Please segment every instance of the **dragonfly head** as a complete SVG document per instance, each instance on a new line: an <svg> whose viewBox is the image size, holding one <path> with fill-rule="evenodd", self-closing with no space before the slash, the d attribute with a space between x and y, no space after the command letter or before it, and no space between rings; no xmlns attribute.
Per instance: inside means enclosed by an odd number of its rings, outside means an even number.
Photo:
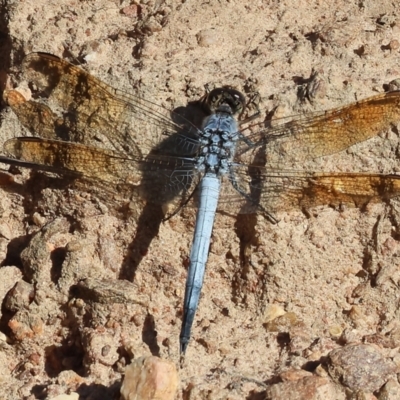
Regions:
<svg viewBox="0 0 400 400"><path fill-rule="evenodd" d="M223 86L225 87L213 89L210 93L207 94L205 101L206 106L209 108L210 112L214 113L219 111L223 112L227 112L233 115L236 114L240 114L246 106L246 101L244 95L238 91L228 86Z"/></svg>

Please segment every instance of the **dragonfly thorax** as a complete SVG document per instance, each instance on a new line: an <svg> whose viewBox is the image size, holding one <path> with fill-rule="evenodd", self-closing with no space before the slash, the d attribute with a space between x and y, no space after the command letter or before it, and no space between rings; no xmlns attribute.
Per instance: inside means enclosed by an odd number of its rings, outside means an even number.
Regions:
<svg viewBox="0 0 400 400"><path fill-rule="evenodd" d="M206 172L213 172L218 175L222 175L227 173L235 152L235 146L238 136L238 131L237 122L230 112L223 111L212 114L204 120L200 141L201 145L198 159L196 165L198 170Z"/></svg>

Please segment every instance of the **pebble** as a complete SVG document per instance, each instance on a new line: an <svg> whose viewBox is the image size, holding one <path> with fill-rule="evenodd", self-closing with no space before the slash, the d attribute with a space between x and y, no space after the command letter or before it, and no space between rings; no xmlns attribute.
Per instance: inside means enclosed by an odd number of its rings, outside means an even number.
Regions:
<svg viewBox="0 0 400 400"><path fill-rule="evenodd" d="M139 399L142 400L174 400L178 385L178 374L175 365L170 361L161 359L155 356L138 358L125 368L125 377L121 389L121 400L128 400Z"/></svg>
<svg viewBox="0 0 400 400"><path fill-rule="evenodd" d="M287 381L273 385L267 389L267 396L264 398L272 399L297 400L302 399L325 400L345 400L346 396L343 389L329 380L329 379L316 376L307 376L300 379Z"/></svg>
<svg viewBox="0 0 400 400"><path fill-rule="evenodd" d="M390 359L384 358L375 346L363 344L350 345L331 351L328 356L328 371L333 380L340 384L344 385L354 391L363 390L363 391L374 392L380 389L390 378L396 371L396 365Z"/></svg>

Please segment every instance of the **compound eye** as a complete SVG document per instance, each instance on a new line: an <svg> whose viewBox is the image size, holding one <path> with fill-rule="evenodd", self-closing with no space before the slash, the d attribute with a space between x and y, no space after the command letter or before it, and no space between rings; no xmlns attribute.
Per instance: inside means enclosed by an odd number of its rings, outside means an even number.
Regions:
<svg viewBox="0 0 400 400"><path fill-rule="evenodd" d="M232 109L235 114L237 113L241 113L242 112L245 105L245 101L243 96L239 93L237 94L235 94L234 99L235 100L234 105L231 106Z"/></svg>
<svg viewBox="0 0 400 400"><path fill-rule="evenodd" d="M228 105L230 108L233 114L241 113L246 103L245 98L242 93L232 88L228 87L224 87L222 88L217 88L211 91L207 97L207 104L211 111L215 111L223 105Z"/></svg>

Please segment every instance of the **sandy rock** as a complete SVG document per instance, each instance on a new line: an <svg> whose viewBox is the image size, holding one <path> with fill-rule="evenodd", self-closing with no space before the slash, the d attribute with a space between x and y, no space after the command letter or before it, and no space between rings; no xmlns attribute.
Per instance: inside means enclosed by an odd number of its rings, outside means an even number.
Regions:
<svg viewBox="0 0 400 400"><path fill-rule="evenodd" d="M377 396L378 400L395 400L400 399L400 386L399 382L395 379L389 379L386 383L382 388Z"/></svg>
<svg viewBox="0 0 400 400"><path fill-rule="evenodd" d="M5 306L8 310L12 312L16 312L24 308L28 308L34 296L34 287L29 283L25 281L21 280L16 284L8 294L5 300Z"/></svg>
<svg viewBox="0 0 400 400"><path fill-rule="evenodd" d="M75 372L71 370L63 370L65 371L61 371L59 375L57 376L57 380L58 384L63 385L70 388L78 388L78 387L86 382L84 378L83 378Z"/></svg>
<svg viewBox="0 0 400 400"><path fill-rule="evenodd" d="M291 380L273 385L267 389L267 399L276 400L345 400L346 398L344 390L338 385L326 378L312 376L295 380Z"/></svg>
<svg viewBox="0 0 400 400"><path fill-rule="evenodd" d="M119 335L114 332L103 331L99 330L85 329L83 333L83 342L86 349L85 362L89 365L95 363L100 363L104 365L111 366L118 360L119 356L117 352L118 340Z"/></svg>
<svg viewBox="0 0 400 400"><path fill-rule="evenodd" d="M22 278L22 274L20 270L18 268L11 266L7 267L0 268L0 300L2 303L4 299L7 294L14 285Z"/></svg>
<svg viewBox="0 0 400 400"><path fill-rule="evenodd" d="M32 338L43 333L44 327L44 323L42 319L37 315L27 310L22 310L17 312L9 322L8 325L12 332L14 336L17 340L21 341L28 338Z"/></svg>
<svg viewBox="0 0 400 400"><path fill-rule="evenodd" d="M388 381L389 377L396 372L396 365L390 360L383 357L376 347L370 345L356 344L343 347L345 348L336 349L329 353L328 364L328 370L330 375L337 383L341 383L355 391L361 390L365 391L374 392L380 389L384 383Z"/></svg>
<svg viewBox="0 0 400 400"><path fill-rule="evenodd" d="M62 218L58 218L48 224L35 234L33 236L28 246L24 250L21 255L24 266L24 272L26 277L30 280L42 283L47 282L51 282L52 278L53 264L51 257L51 252L56 248L59 237L65 235L68 230L68 222Z"/></svg>
<svg viewBox="0 0 400 400"><path fill-rule="evenodd" d="M156 357L136 359L133 363L126 367L124 381L121 389L121 393L123 400L170 400L174 399L178 384L178 375L175 366L172 362L166 360L162 360Z"/></svg>
<svg viewBox="0 0 400 400"><path fill-rule="evenodd" d="M259 93L260 116L245 133L258 135L260 125L267 136L270 128L307 113L319 113L399 87L400 4L395 1L258 1L104 0L18 1L3 1L0 22L0 86L9 89L22 88L34 100L45 104L22 67L23 56L37 50L61 56L130 98L136 95L162 107L153 109L179 123L179 117L204 95L206 83L211 87L230 85L243 92L249 102L252 93ZM179 361L179 334L186 274L196 210L186 207L167 222L138 199L123 195L123 187L103 193L98 181L87 187L68 177L2 165L0 170L12 175L14 183L5 182L0 175L0 297L3 305L1 318L3 335L0 341L0 399L9 400L60 395L75 392L84 398L117 400L125 368L132 360L152 354L175 363ZM309 209L288 210L277 214L278 224L271 224L261 214L253 216L217 214L202 295L176 397L191 400L264 398L268 388L290 398L297 390L308 397L337 391L321 361L337 346L370 342L382 348L382 357L400 366L398 321L400 206L397 198L385 204L368 204L363 210L327 205ZM313 171L399 174L399 127L391 127L367 142L298 167ZM167 137L175 129L172 125L159 129L161 120L147 124L148 112L137 130L136 119L127 115L122 124L90 138L92 145L108 147L108 136L123 126L122 134L132 138L139 147L156 145L160 136ZM0 111L0 148L7 139L40 133L27 131L4 101ZM35 286L35 298L29 305L29 289L7 297L16 283L24 281ZM393 388L390 373L374 395L389 396ZM60 116L54 97L46 104ZM43 107L36 120L46 119L48 108ZM88 127L103 122L91 114ZM92 99L76 97L76 106ZM370 391L357 398L374 398ZM54 121L64 135L68 130ZM282 168L293 169L282 159Z"/></svg>

